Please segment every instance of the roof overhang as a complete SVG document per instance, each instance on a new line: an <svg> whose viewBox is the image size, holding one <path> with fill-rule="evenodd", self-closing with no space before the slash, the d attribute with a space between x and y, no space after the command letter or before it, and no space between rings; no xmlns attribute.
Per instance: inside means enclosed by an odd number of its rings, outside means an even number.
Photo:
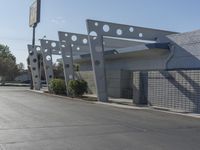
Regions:
<svg viewBox="0 0 200 150"><path fill-rule="evenodd" d="M104 52L104 55L105 59L119 59L135 57L139 56L152 54L152 55L156 54L161 55L170 53L169 52L169 43L152 43L150 44L144 44L138 45L131 47L115 49L107 51ZM91 61L91 56L88 52L88 54L86 54L74 57L74 61L75 63L79 63Z"/></svg>

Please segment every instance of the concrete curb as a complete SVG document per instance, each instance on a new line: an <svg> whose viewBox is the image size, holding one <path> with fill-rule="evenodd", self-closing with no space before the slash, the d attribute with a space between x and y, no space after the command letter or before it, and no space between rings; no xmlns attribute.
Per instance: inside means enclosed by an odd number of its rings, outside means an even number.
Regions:
<svg viewBox="0 0 200 150"><path fill-rule="evenodd" d="M157 108L152 108L152 110L166 113L171 114L182 116L186 117L190 117L198 119L200 119L200 114L190 113L176 112L172 110L172 112L170 109L166 110L156 109Z"/></svg>
<svg viewBox="0 0 200 150"><path fill-rule="evenodd" d="M134 106L126 105L114 103L109 103L99 102L95 102L93 103L98 104L110 106L121 108L128 109L141 110L145 110L150 109L148 107L144 107Z"/></svg>
<svg viewBox="0 0 200 150"><path fill-rule="evenodd" d="M33 90L29 90L31 89L27 90L27 91L36 93L45 95L50 96L51 96L64 99L66 100L75 101L73 100L80 101L94 104L94 101L90 101L84 100L80 98L76 98L70 97L59 95L47 93L43 91Z"/></svg>
<svg viewBox="0 0 200 150"><path fill-rule="evenodd" d="M120 104L112 103L106 103L102 102L90 101L84 100L80 98L75 98L63 96L47 93L46 93L43 91L31 90L27 90L27 91L36 93L45 95L50 96L52 96L68 100L72 101L76 100L77 101L86 102L92 104L97 104L109 106L119 108L125 109L140 110L148 110L161 112L170 114L182 116L186 117L190 117L198 119L200 119L200 114L188 113L187 114L180 111L176 111L171 109L161 107L151 106L144 107L134 106Z"/></svg>

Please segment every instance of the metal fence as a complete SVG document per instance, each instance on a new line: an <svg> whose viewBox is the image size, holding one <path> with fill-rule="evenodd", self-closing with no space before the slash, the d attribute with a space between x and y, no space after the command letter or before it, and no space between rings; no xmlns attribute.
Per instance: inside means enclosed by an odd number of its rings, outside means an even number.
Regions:
<svg viewBox="0 0 200 150"><path fill-rule="evenodd" d="M133 102L139 104L147 104L151 106L155 106L168 108L173 109L178 111L189 112L200 113L200 70L185 70L163 71L137 71L123 70L121 71L111 71L107 73L108 87L108 92L109 96L113 97L117 97L133 99ZM95 86L93 78L93 72L91 71L89 72L80 72L80 76L87 81L90 88L90 92L94 94L95 92Z"/></svg>
<svg viewBox="0 0 200 150"><path fill-rule="evenodd" d="M141 102L141 98L146 99L149 105L163 107L181 111L188 112L200 113L200 70L178 70L174 71L149 71L145 73L143 72L134 72L133 75L133 100L137 101L140 100Z"/></svg>

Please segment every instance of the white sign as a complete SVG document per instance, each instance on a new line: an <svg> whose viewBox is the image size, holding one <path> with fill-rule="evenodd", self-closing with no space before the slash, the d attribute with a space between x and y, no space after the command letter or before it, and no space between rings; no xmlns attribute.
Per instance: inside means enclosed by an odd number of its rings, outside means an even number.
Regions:
<svg viewBox="0 0 200 150"><path fill-rule="evenodd" d="M36 0L30 7L29 18L29 26L31 27L36 24L40 22L40 0Z"/></svg>

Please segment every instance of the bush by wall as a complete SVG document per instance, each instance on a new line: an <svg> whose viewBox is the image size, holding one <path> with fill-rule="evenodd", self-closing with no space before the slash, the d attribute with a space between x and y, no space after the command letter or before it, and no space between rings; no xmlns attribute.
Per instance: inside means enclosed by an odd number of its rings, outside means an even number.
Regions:
<svg viewBox="0 0 200 150"><path fill-rule="evenodd" d="M86 81L82 80L71 80L68 82L68 86L67 89L70 96L76 97L80 97L85 93L87 93L88 86Z"/></svg>
<svg viewBox="0 0 200 150"><path fill-rule="evenodd" d="M65 81L61 79L52 79L49 83L49 88L51 93L63 95L66 94L66 88Z"/></svg>

